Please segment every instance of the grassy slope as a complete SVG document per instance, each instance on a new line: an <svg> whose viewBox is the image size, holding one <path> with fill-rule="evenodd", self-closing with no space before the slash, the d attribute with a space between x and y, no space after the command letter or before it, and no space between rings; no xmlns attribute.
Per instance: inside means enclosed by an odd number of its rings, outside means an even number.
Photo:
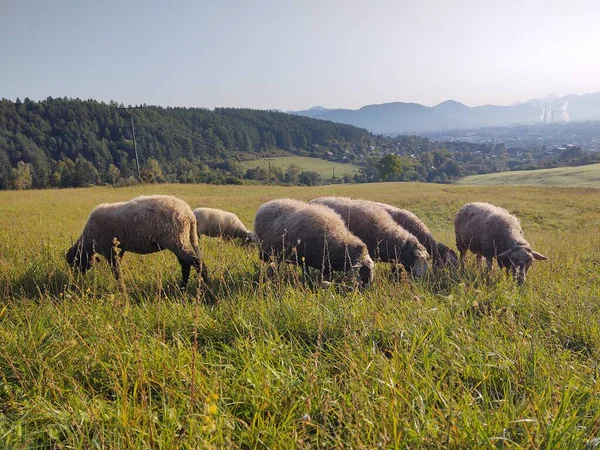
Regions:
<svg viewBox="0 0 600 450"><path fill-rule="evenodd" d="M332 167L335 167L335 173L336 177L341 177L346 174L352 175L359 167L351 164L332 162L316 158L293 156L291 157L279 157L271 161L272 166L280 167L285 170L289 165L294 164L304 171L313 171L318 173L324 178L332 178ZM268 168L268 161L264 159L245 161L241 163L245 169L259 167Z"/></svg>
<svg viewBox="0 0 600 450"><path fill-rule="evenodd" d="M176 185L0 193L0 440L5 448L174 448L335 447L358 448L390 447L531 448L579 448L600 433L600 387L597 383L597 365L600 354L599 267L600 196L593 190L549 188L475 187L391 183L303 188ZM292 283L257 282L262 271L255 252L215 240L201 239L218 303L214 308L196 301L195 282L184 295L174 287L180 274L174 257L166 253L145 256L127 255L124 260L128 297L118 293L106 263L102 263L82 279L71 276L62 258L66 249L81 230L91 208L99 202L125 200L142 193L171 193L193 205L220 206L238 213L249 226L259 204L282 196L306 199L326 194L371 198L410 208L422 216L442 242L452 243L452 214L470 200L493 201L519 214L530 242L551 260L533 265L527 283L520 289L497 273L488 279L472 265L463 276L440 274L427 281L394 283L388 279L389 268L379 265L374 286L363 293L305 289Z"/></svg>
<svg viewBox="0 0 600 450"><path fill-rule="evenodd" d="M593 164L584 166L555 168L526 171L504 172L491 174L468 176L458 181L457 184L470 185L534 185L557 186L574 186L583 187L600 188L600 164Z"/></svg>

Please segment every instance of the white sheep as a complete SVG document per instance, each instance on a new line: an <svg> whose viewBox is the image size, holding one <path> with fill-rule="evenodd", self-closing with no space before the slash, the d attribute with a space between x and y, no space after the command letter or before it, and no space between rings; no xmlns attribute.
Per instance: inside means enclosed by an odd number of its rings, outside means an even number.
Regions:
<svg viewBox="0 0 600 450"><path fill-rule="evenodd" d="M532 250L531 246L525 238L519 219L512 215L506 210L488 203L475 202L467 204L460 208L455 217L455 230L457 247L460 253L461 264L463 268L467 250L469 250L478 256L486 258L488 270L492 269L493 257L497 260L499 266L507 270L511 269L515 279L521 284L525 281L527 272L533 260L547 260L546 256Z"/></svg>
<svg viewBox="0 0 600 450"><path fill-rule="evenodd" d="M445 245L436 241L431 232L424 222L416 215L410 211L392 206L384 203L373 202L382 207L391 216L393 220L410 233L413 234L426 249L433 260L436 267L443 267L447 266L455 268L458 267L458 259L456 253L451 249Z"/></svg>
<svg viewBox="0 0 600 450"><path fill-rule="evenodd" d="M233 239L240 238L244 244L255 242L256 238L254 233L246 228L238 216L233 213L215 208L202 207L194 210L193 212L196 218L197 224L197 231L199 236L205 235L211 237L221 237L225 239Z"/></svg>
<svg viewBox="0 0 600 450"><path fill-rule="evenodd" d="M395 222L385 210L373 202L340 197L321 197L311 201L310 204L321 204L331 208L341 216L348 229L366 244L372 258L386 262L395 263L400 262L408 272L417 277L423 277L427 270L429 256L424 246L411 234Z"/></svg>
<svg viewBox="0 0 600 450"><path fill-rule="evenodd" d="M176 197L170 196L154 195L152 196L141 196L127 202L102 204L93 209L89 217L81 235L66 254L67 262L84 273L93 266L95 252L105 257L111 266L114 275L122 288L122 279L120 269L120 262L125 252L145 254L167 250L172 251L177 257L182 269L181 287L185 287L189 279L191 265L206 279L206 270L201 260L196 231L196 219L189 205ZM115 247L114 239L118 242L118 247Z"/></svg>
<svg viewBox="0 0 600 450"><path fill-rule="evenodd" d="M263 204L257 212L254 224L254 228L260 247L260 258L268 263L273 255L278 260L309 267L319 269L327 280L333 271L344 271L348 277L357 278L363 287L369 284L373 279L374 263L369 255L367 247L361 240L350 232L338 214L324 206L291 199L278 199Z"/></svg>

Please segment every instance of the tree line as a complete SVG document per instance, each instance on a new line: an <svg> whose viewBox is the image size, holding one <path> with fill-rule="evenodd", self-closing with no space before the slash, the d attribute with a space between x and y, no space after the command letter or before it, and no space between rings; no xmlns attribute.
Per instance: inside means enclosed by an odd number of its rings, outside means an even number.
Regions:
<svg viewBox="0 0 600 450"><path fill-rule="evenodd" d="M350 162L367 153L373 137L365 130L350 126L268 111L227 108L211 110L199 108L165 108L149 106L129 112L133 115L142 179L147 182L224 183L243 179L245 173L238 161L266 155L292 154L316 157L336 156ZM0 189L12 189L58 187L76 187L103 184L128 184L136 181L137 169L129 113L117 110L118 103L105 103L87 99L49 98L43 101L0 100Z"/></svg>
<svg viewBox="0 0 600 450"><path fill-rule="evenodd" d="M352 126L271 111L231 108L202 109L147 106L129 112L117 110L118 103L50 97L43 101L0 99L0 189L20 189L101 185L126 185L137 183L138 169L143 182L161 182L234 184L267 182L310 185L335 182L413 181L444 182L472 174L598 162L597 154L571 147L559 152L507 148L502 144L475 144L463 142L437 142L417 136L384 137L374 135L365 130ZM244 169L239 162L265 156L280 156L285 155L307 156L357 164L361 169L352 175L325 180L316 172L302 172L293 165L285 169L273 169L270 181L264 169ZM130 115L133 116L139 160L139 169L136 161Z"/></svg>

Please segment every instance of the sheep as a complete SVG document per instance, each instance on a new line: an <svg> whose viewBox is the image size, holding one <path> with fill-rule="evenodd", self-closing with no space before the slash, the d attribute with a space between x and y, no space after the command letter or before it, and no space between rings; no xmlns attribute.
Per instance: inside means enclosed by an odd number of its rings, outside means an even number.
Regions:
<svg viewBox="0 0 600 450"><path fill-rule="evenodd" d="M384 209L392 218L397 223L403 228L416 237L419 241L426 249L433 260L436 267L440 267L449 266L454 268L458 268L458 258L455 252L444 244L437 242L428 228L419 218L419 217L410 211L398 208L385 203L373 202Z"/></svg>
<svg viewBox="0 0 600 450"><path fill-rule="evenodd" d="M206 281L207 279L206 269L202 263L196 231L196 219L189 205L183 201L173 196L152 195L138 197L126 202L102 204L93 209L84 227L82 234L68 251L66 257L68 264L84 273L91 268L96 259L94 255L96 253L105 257L109 263L120 288L123 289L120 267L120 261L126 251L141 254L146 254L166 250L172 251L177 257L182 269L181 287L185 288L188 282L192 265Z"/></svg>
<svg viewBox="0 0 600 450"><path fill-rule="evenodd" d="M424 246L412 235L396 223L385 210L371 202L339 197L321 197L311 201L312 204L321 204L331 208L341 216L350 231L362 240L366 244L370 254L373 259L377 258L384 262L395 263L399 261L407 271L417 277L421 277L426 274L429 256Z"/></svg>
<svg viewBox="0 0 600 450"><path fill-rule="evenodd" d="M492 269L493 257L497 260L499 267L512 270L513 276L520 285L526 280L527 271L534 260L548 260L546 256L532 250L531 246L525 238L519 219L504 209L488 203L475 202L467 204L460 208L455 217L455 230L457 247L460 253L460 261L463 268L467 249L477 255L479 259L486 257L488 271Z"/></svg>
<svg viewBox="0 0 600 450"><path fill-rule="evenodd" d="M255 235L252 231L248 230L238 217L233 213L218 209L212 208L202 207L194 210L193 212L196 218L197 224L197 231L199 236L204 235L212 237L221 237L225 239L233 239L240 238L245 245L256 241Z"/></svg>
<svg viewBox="0 0 600 450"><path fill-rule="evenodd" d="M278 199L263 204L257 212L254 223L254 228L260 248L259 253L262 261L269 262L273 255L277 260L295 264L315 268L321 271L325 279L329 279L332 271L345 271L347 276L355 277L362 287L366 287L373 280L374 263L369 255L367 246L347 229L339 215L327 207L291 199Z"/></svg>

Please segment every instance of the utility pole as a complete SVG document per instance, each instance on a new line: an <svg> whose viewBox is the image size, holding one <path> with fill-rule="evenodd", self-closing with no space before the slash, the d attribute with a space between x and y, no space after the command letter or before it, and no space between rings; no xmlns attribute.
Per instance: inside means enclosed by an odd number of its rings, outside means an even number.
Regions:
<svg viewBox="0 0 600 450"><path fill-rule="evenodd" d="M333 175L332 177L333 179L337 178L335 176L335 166L332 166L332 171Z"/></svg>
<svg viewBox="0 0 600 450"><path fill-rule="evenodd" d="M268 161L268 185L272 184L271 183L271 161L275 160L273 159L275 158L266 158L264 159Z"/></svg>
<svg viewBox="0 0 600 450"><path fill-rule="evenodd" d="M134 125L133 116L130 112L130 110L139 109L144 108L141 106L137 106L135 107L119 107L115 109L120 110L124 110L129 114L131 123L132 135L134 147L138 180L141 181L141 176L140 169L139 160L135 135L135 130Z"/></svg>

